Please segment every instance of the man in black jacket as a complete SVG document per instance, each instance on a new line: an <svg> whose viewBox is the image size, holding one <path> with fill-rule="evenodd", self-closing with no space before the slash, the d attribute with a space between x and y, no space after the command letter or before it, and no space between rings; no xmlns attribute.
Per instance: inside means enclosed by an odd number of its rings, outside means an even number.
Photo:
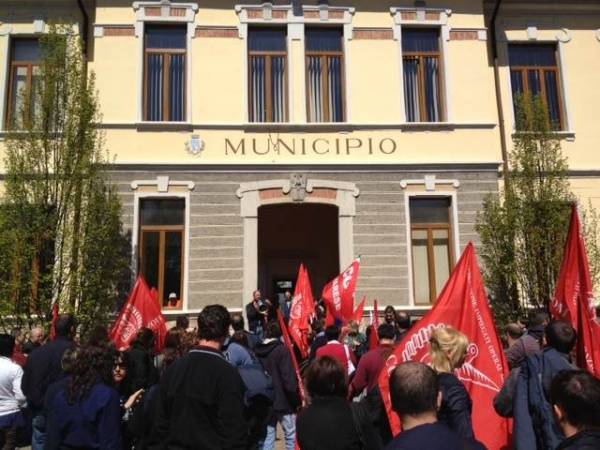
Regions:
<svg viewBox="0 0 600 450"><path fill-rule="evenodd" d="M281 340L282 332L277 322L272 321L267 324L266 331L266 339L255 347L255 353L264 368L272 378L275 395L273 407L273 415L267 428L267 434L262 450L274 450L275 446L276 428L278 422L282 424L286 450L294 450L295 444L295 411L300 403L299 397L297 392L298 386L290 353Z"/></svg>
<svg viewBox="0 0 600 450"><path fill-rule="evenodd" d="M33 416L32 450L44 450L46 413L44 409L44 397L49 386L65 376L61 363L63 355L66 350L74 347L73 339L76 329L76 323L74 318L71 314L60 315L55 325L56 339L34 350L30 355L24 371L21 388L26 397Z"/></svg>
<svg viewBox="0 0 600 450"><path fill-rule="evenodd" d="M245 450L248 430L244 417L244 407L243 400L245 388L239 373L221 356L221 350L229 331L230 317L226 308L220 305L211 305L204 308L198 317L198 329L199 345L169 367L160 382L158 390L156 418L149 448L156 449Z"/></svg>
<svg viewBox="0 0 600 450"><path fill-rule="evenodd" d="M560 372L552 381L550 393L555 415L560 426L566 438L556 450L591 450L600 448L600 381L585 371L572 370Z"/></svg>

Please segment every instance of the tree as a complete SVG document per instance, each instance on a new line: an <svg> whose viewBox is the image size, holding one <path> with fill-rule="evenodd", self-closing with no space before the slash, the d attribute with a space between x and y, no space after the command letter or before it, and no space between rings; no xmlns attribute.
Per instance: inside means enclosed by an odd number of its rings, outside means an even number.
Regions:
<svg viewBox="0 0 600 450"><path fill-rule="evenodd" d="M61 309L80 315L85 329L91 323L105 321L107 313L114 310L121 281L128 278L127 240L122 232L120 199L105 176L109 163L99 126L100 116L93 74L88 74L79 39L72 34L67 26L52 26L49 33L40 38L41 62L30 91L21 91L19 105L5 143L5 190L0 209L0 315L31 324L38 318L45 318L53 302L58 301Z"/></svg>
<svg viewBox="0 0 600 450"><path fill-rule="evenodd" d="M476 227L481 239L482 245L480 253L485 265L485 276L493 308L499 322L503 323L515 319L528 307L547 309L555 290L555 284L559 273L570 216L570 206L576 197L570 191L567 160L562 154L559 137L554 131L545 105L541 98L524 95L517 100L516 117L518 131L513 137L513 148L509 155L510 172L506 174L504 190L501 196L491 194L485 198L482 211L478 216ZM596 213L590 205L584 219L591 264L596 275L600 265Z"/></svg>

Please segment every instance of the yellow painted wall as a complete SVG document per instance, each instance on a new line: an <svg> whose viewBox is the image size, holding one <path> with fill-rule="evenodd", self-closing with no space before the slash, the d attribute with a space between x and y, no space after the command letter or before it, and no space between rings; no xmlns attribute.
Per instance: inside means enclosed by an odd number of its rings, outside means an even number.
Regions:
<svg viewBox="0 0 600 450"><path fill-rule="evenodd" d="M600 178L598 174L600 170L600 129L595 111L600 102L600 85L597 80L600 69L600 43L597 38L596 31L600 25L600 8L590 9L588 14L581 14L581 10L575 8L571 10L565 3L561 11L557 11L554 16L544 16L528 17L523 9L526 5L521 5L519 10L508 8L500 19L500 29L502 38L500 44L501 82L503 109L507 127L507 141L511 144L514 121L512 110L512 98L509 87L509 71L505 40L512 41L528 42L527 27L532 26L537 27L537 39L529 42L558 42L558 37L571 37L568 42L558 44L564 98L568 114L568 133L561 141L561 148L568 161L569 169L575 172L570 180L573 192L585 207L590 200L595 209L600 210ZM587 175L577 173L581 171L587 171Z"/></svg>

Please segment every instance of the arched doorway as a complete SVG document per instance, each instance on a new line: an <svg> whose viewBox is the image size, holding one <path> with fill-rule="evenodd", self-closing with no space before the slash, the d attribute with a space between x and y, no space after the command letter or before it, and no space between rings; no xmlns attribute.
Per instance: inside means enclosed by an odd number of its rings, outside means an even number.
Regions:
<svg viewBox="0 0 600 450"><path fill-rule="evenodd" d="M303 207L309 205L320 205L331 208L327 214L337 212L337 269L342 268L350 264L355 255L353 249L353 218L356 213L355 200L359 195L359 191L354 183L330 180L315 179L303 174L291 173L289 179L273 179L242 183L236 193L240 201L240 214L243 219L243 295L241 301L242 308L251 299L252 293L257 287L261 287L259 283L259 209L269 206L280 206ZM291 264L295 267L293 278L295 280L298 268L298 259L294 258ZM313 282L316 296L320 294L317 283ZM311 211L299 209L300 212Z"/></svg>
<svg viewBox="0 0 600 450"><path fill-rule="evenodd" d="M339 246L338 207L334 205L311 203L285 203L260 206L258 210L258 285L266 297L277 300L288 288L293 293L299 266L303 262L308 268L314 293L318 297L325 284L339 273Z"/></svg>

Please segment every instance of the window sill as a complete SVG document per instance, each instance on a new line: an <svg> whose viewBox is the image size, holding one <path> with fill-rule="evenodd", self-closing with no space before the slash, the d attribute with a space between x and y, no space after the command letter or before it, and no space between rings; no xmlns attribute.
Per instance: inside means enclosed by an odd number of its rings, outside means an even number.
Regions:
<svg viewBox="0 0 600 450"><path fill-rule="evenodd" d="M574 142L575 140L576 135L575 131L568 130L566 131L558 131L553 133L561 140L565 140L568 142ZM519 135L520 134L524 134L528 132L521 132L513 130L512 135L513 138Z"/></svg>
<svg viewBox="0 0 600 450"><path fill-rule="evenodd" d="M193 131L193 125L188 122L168 122L162 121L158 122L150 121L135 122L135 126L138 131Z"/></svg>
<svg viewBox="0 0 600 450"><path fill-rule="evenodd" d="M140 131L187 131L191 132L197 130L230 130L263 131L276 130L284 132L303 131L308 131L312 130L338 132L348 132L364 130L391 130L414 131L443 131L459 129L494 129L498 124L491 122L405 122L383 123L347 122L299 123L263 122L264 123L246 122L239 123L215 122L194 123L186 122L139 122L135 123L113 122L104 122L99 127L106 129L136 129Z"/></svg>

